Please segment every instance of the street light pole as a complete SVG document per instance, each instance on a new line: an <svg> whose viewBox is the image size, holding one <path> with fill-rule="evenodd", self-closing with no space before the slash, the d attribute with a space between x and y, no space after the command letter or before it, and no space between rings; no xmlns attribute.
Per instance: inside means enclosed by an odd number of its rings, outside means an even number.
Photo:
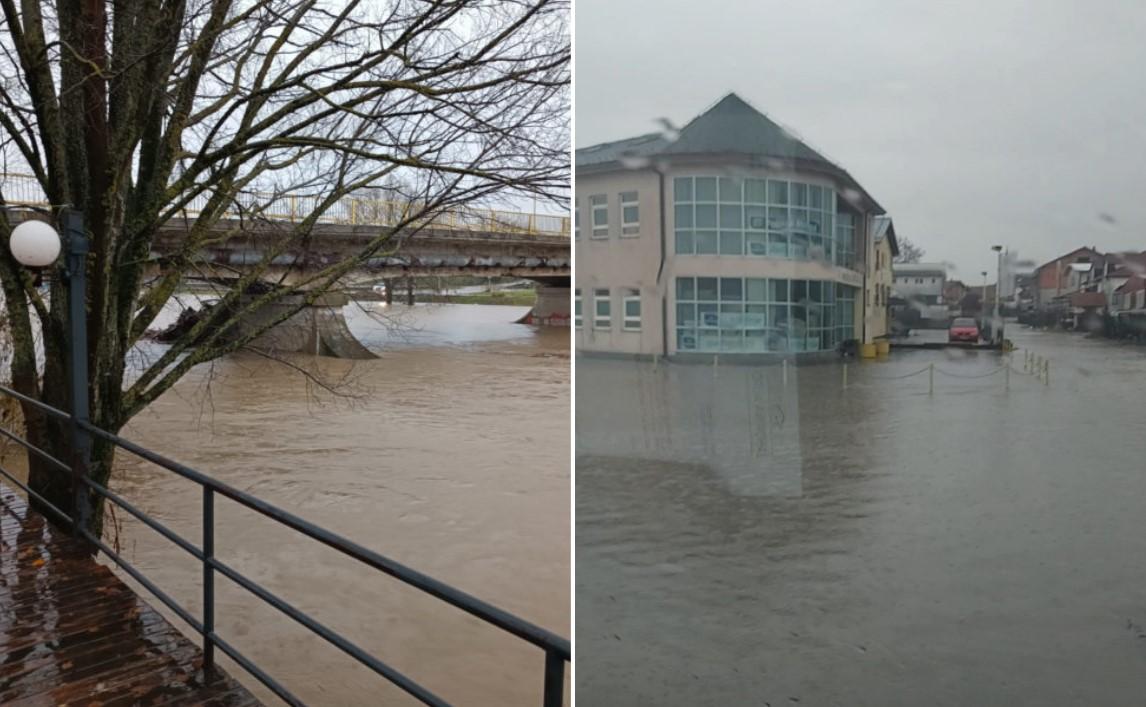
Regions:
<svg viewBox="0 0 1146 707"><path fill-rule="evenodd" d="M995 299L994 318L992 325L992 335L994 340L1002 342L1002 324L1000 306L1000 302L1002 278L1002 265L1003 245L995 245L991 247L997 254L996 287Z"/></svg>
<svg viewBox="0 0 1146 707"><path fill-rule="evenodd" d="M90 423L88 387L88 347L86 325L86 256L89 251L82 213L61 207L59 214L65 233L63 240L51 224L37 219L27 219L12 229L8 245L16 261L35 272L56 264L63 244L65 251L65 259L62 271L67 287L68 327L68 389L70 408L71 464L73 491L73 530L81 537L91 518L90 494L85 480L90 470L91 435L84 426ZM50 218L51 211L32 207L31 210Z"/></svg>
<svg viewBox="0 0 1146 707"><path fill-rule="evenodd" d="M69 313L69 382L71 407L72 467L77 530L87 528L91 517L90 494L84 479L90 472L91 436L82 425L90 423L88 353L86 322L86 257L89 251L82 213L68 209L63 214L63 224L65 229L67 294Z"/></svg>

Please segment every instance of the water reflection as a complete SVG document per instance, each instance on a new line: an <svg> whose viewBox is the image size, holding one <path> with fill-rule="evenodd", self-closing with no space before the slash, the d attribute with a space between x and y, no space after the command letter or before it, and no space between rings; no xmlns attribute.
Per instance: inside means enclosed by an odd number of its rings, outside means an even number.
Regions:
<svg viewBox="0 0 1146 707"><path fill-rule="evenodd" d="M1137 704L1146 690L1146 645L1128 626L1146 625L1145 568L1127 558L1146 554L1146 539L1138 530L1146 500L1146 477L1139 472L1146 445L1132 430L1139 393L1128 383L1146 374L1143 352L1076 337L1016 331L1007 335L1051 358L1060 374L1049 386L1015 372L1006 391L1001 373L973 379L998 367L998 355L968 352L901 353L885 364L852 365L846 391L838 363L798 369L786 394L772 369L670 367L657 394L647 391L651 373L628 361L578 361L578 428L597 431L577 447L577 632L578 698L592 705L792 704L885 705ZM768 428L754 412L754 401L780 402L791 414L793 453L754 456ZM609 402L628 399L627 420L595 421ZM799 478L799 493L789 483L744 485L744 478L788 479ZM927 376L909 373L936 364L935 393L929 396ZM665 404L693 410L662 412L651 409ZM659 418L669 429L645 432Z"/></svg>

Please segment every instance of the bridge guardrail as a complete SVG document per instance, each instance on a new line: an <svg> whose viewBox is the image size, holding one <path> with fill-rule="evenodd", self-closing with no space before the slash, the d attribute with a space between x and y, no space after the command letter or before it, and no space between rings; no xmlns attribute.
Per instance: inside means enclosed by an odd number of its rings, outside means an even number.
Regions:
<svg viewBox="0 0 1146 707"><path fill-rule="evenodd" d="M306 704L215 632L214 574L218 572L394 684L424 704L449 707L445 700L215 557L214 498L216 493L440 600L541 649L544 653L542 707L561 707L564 700L565 664L571 661L570 641L442 582L395 561L254 496L97 427L0 384L0 394L28 404L47 415L66 422L87 435L101 439L202 487L202 540L197 546L103 485L94 482L86 473L76 474L77 460L67 464L0 425L0 436L13 441L71 477L77 498L84 497L79 488L86 488L118 506L198 560L203 570L202 620L198 619L83 525L0 466L0 474L93 545L203 637L204 671L214 669L214 648L218 648L290 706L302 706Z"/></svg>
<svg viewBox="0 0 1146 707"><path fill-rule="evenodd" d="M570 218L566 216L467 207L447 210L418 225L448 230L480 231L526 235L570 236ZM339 200L318 219L320 223L347 225L367 225L384 226L396 224L419 205L415 202L405 202L347 196ZM317 206L320 197L256 191L239 194L239 204L248 216L258 206L262 218L291 222L302 220ZM37 179L31 175L12 173L0 173L0 188L8 205L47 206L47 199ZM193 199L181 213L196 217L207 204L208 195L200 194ZM239 218L240 209L224 215Z"/></svg>

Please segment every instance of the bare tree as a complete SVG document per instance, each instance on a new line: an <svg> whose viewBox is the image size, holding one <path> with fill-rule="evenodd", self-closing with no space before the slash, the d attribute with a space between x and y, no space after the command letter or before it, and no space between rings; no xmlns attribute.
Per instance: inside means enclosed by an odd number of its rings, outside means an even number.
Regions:
<svg viewBox="0 0 1146 707"><path fill-rule="evenodd" d="M92 423L115 432L193 367L243 347L275 322L241 334L237 322L248 312L291 295L303 308L369 258L392 250L436 214L466 205L527 196L563 204L569 185L568 85L569 77L568 2L562 0L91 0L0 0L0 172L17 167L31 174L49 203L83 210L90 241L88 309ZM66 309L62 278L52 276L49 297L43 297L6 248L13 221L0 207L0 274L12 350L9 376L16 390L57 407L66 405ZM232 230L262 225L270 234L262 261L242 270L217 307L129 381L124 360L195 266L195 251ZM410 207L350 256L250 297L251 285L268 276L275 256L306 245L316 224L359 190L396 185ZM70 452L61 424L24 405L25 430L33 443L66 460ZM30 486L67 511L72 508L67 479L32 456ZM157 261L150 256L160 227L182 216L187 224L179 254ZM92 476L106 484L114 449L96 442ZM269 222L287 194L302 207L293 222ZM42 330L45 364L39 373L33 333ZM9 204L0 181L0 206Z"/></svg>
<svg viewBox="0 0 1146 707"><path fill-rule="evenodd" d="M894 263L916 263L920 262L925 254L925 250L905 238L901 238L898 242L898 253L893 260Z"/></svg>

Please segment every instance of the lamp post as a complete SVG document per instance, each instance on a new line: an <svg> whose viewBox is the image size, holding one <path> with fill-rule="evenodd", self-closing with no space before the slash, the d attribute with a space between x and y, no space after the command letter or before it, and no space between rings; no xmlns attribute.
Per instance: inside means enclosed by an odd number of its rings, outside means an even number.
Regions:
<svg viewBox="0 0 1146 707"><path fill-rule="evenodd" d="M63 274L67 284L69 377L68 385L71 417L70 422L74 503L74 522L77 533L88 525L91 511L87 489L82 479L88 474L91 448L90 435L84 427L90 420L88 393L88 354L86 324L86 256L89 249L81 213L65 208L60 210L65 232L66 259ZM29 218L13 228L9 241L9 248L16 261L30 269L47 268L59 259L62 244L60 235L50 223ZM44 213L40 208L32 211Z"/></svg>
<svg viewBox="0 0 1146 707"><path fill-rule="evenodd" d="M993 339L1001 344L1002 338L1002 324L1000 306L1000 301L1002 278L1002 269L1003 245L994 245L990 248L997 253L996 287L995 300L994 316L992 324L992 331Z"/></svg>

